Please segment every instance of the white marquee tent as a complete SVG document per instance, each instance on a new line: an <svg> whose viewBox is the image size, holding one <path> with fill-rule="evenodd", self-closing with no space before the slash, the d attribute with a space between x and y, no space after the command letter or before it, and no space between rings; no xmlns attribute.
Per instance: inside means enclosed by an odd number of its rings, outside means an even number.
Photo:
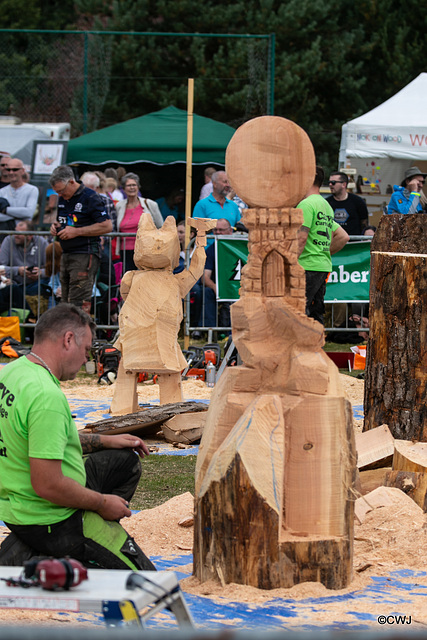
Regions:
<svg viewBox="0 0 427 640"><path fill-rule="evenodd" d="M382 104L367 113L344 124L342 130L339 160L340 167L351 167L356 169L356 177L361 176L368 182L377 184L381 193L385 193L388 185L400 184L405 170L414 164L427 173L427 73L422 73L400 91Z"/></svg>

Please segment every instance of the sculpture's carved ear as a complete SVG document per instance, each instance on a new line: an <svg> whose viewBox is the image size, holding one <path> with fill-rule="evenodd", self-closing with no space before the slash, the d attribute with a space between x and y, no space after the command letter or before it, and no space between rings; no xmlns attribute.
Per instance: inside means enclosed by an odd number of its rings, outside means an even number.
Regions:
<svg viewBox="0 0 427 640"><path fill-rule="evenodd" d="M138 225L138 230L147 231L157 230L156 229L156 227L153 221L152 217L150 213L144 212L141 216Z"/></svg>
<svg viewBox="0 0 427 640"><path fill-rule="evenodd" d="M174 217L172 216L167 216L163 224L162 229L169 230L173 229L174 230L176 231L176 221Z"/></svg>

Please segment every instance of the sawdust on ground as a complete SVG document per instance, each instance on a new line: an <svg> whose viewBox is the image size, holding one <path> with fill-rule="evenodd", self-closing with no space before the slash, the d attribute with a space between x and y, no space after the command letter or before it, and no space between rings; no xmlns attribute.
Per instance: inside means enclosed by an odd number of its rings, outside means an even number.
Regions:
<svg viewBox="0 0 427 640"><path fill-rule="evenodd" d="M181 586L185 592L210 599L218 604L239 603L258 608L274 599L299 602L302 610L294 617L284 619L284 624L297 628L309 622L324 625L349 621L349 609L366 614L385 615L392 614L396 609L396 602L402 595L397 592L414 583L414 577L399 576L400 589L391 584L386 587L388 603L379 605L373 577L387 576L394 571L411 569L417 571L427 566L427 532L426 515L410 498L401 492L401 497L394 504L375 509L367 514L363 525L355 525L354 560L354 576L349 586L341 590L328 590L321 583L305 582L288 589L261 590L250 586L234 584L222 585L217 581L211 580L201 583L193 575L181 581ZM191 554L193 539L193 527L182 527L178 523L193 512L193 497L189 492L175 497L158 507L140 512L121 522L149 557L161 556L164 560L188 554L189 560L188 565L180 566L180 570L192 574ZM41 624L80 623L75 613L64 616L54 612L0 610L0 621L9 624L16 621L22 624L36 623ZM406 606L406 613L412 616L412 629L427 624L427 615L424 595L420 595L427 589L427 576L418 573L416 580L418 594L411 597ZM326 601L307 611L307 601L324 597ZM373 587L373 594L361 598L359 605L357 597L369 587ZM351 605L346 598L334 598L351 594ZM89 617L84 624L92 624Z"/></svg>

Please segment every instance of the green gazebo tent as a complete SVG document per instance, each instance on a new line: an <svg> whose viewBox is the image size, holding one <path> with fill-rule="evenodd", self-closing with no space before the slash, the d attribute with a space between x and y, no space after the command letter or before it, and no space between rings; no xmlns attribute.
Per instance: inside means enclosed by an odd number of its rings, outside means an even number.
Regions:
<svg viewBox="0 0 427 640"><path fill-rule="evenodd" d="M82 163L95 165L116 162L121 164L140 163L146 162L161 165L186 162L187 130L187 112L171 106L164 109L105 128L70 140L68 146L67 163ZM211 119L193 114L193 164L216 163L225 164L225 150L235 130L229 126Z"/></svg>

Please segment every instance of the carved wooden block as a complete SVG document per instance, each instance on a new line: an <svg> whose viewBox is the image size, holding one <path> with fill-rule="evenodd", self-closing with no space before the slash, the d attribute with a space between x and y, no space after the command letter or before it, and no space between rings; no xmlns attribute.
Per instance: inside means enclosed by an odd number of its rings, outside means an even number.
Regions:
<svg viewBox="0 0 427 640"><path fill-rule="evenodd" d="M305 275L297 260L297 232L302 222L302 212L292 207L301 200L314 180L314 154L308 136L296 125L281 118L256 118L242 126L233 137L227 150L227 172L234 189L243 200L258 207L244 211L243 222L249 231L249 252L247 264L242 271L240 298L231 308L233 338L243 362L243 366L227 369L214 389L197 460L194 556L194 573L202 581L214 578L226 582L236 582L266 589L291 586L303 581L320 581L329 588L344 588L352 577L354 486L356 469L356 456L350 403L344 397L337 368L322 350L324 343L324 327L305 315Z"/></svg>

